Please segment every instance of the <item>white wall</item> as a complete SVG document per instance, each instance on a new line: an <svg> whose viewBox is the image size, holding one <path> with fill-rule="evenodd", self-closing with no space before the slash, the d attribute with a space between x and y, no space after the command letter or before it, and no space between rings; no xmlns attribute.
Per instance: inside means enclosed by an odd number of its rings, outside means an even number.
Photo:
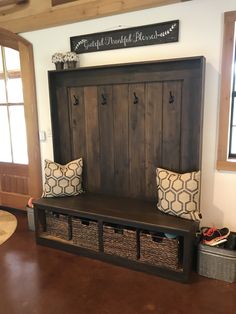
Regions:
<svg viewBox="0 0 236 314"><path fill-rule="evenodd" d="M223 30L223 12L236 10L236 0L193 0L177 4L108 17L42 30L20 34L33 44L34 51L39 121L39 129L47 132L47 140L41 143L42 162L45 158L53 158L51 135L49 100L47 74L48 70L55 69L51 61L51 56L54 52L71 50L69 38L73 36L90 33L162 22L176 19L180 19L180 42L168 44L90 53L81 55L80 65L85 66L151 60L155 60L202 55L206 57L207 62L206 71L205 96L203 140L202 173L202 200L201 205L203 217L202 225L222 227L227 226L232 230L236 231L236 172L220 172L215 169L217 144L220 74L220 70Z"/></svg>

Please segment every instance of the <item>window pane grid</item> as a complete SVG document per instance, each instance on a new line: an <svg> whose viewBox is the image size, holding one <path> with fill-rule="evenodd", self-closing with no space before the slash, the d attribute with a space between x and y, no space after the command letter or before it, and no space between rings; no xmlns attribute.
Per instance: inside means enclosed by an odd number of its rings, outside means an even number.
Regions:
<svg viewBox="0 0 236 314"><path fill-rule="evenodd" d="M233 127L232 123L234 107L236 107L236 100L234 100L235 97L232 93L236 91L236 63L235 59L236 43L236 11L224 12L224 32L222 52L221 66L220 105L219 126L218 137L218 150L216 168L219 170L236 171L236 156L234 156L232 145L234 145L235 141L235 137L233 134Z"/></svg>
<svg viewBox="0 0 236 314"><path fill-rule="evenodd" d="M24 104L22 83L20 66L19 51L9 48L0 46L0 162L6 162L22 164L28 164L27 139L24 112Z"/></svg>
<svg viewBox="0 0 236 314"><path fill-rule="evenodd" d="M236 158L236 24L235 22L234 35L234 59L232 67L233 76L232 87L232 98L231 107L230 128L229 133L230 131L229 144L229 158Z"/></svg>
<svg viewBox="0 0 236 314"><path fill-rule="evenodd" d="M13 161L12 156L12 152L10 143L11 143L10 129L9 122L8 114L8 110L7 106L1 106L0 109L0 148L1 146L0 155L0 161L5 162L11 162Z"/></svg>
<svg viewBox="0 0 236 314"><path fill-rule="evenodd" d="M231 119L230 136L229 154L229 158L236 158L236 96L232 97Z"/></svg>
<svg viewBox="0 0 236 314"><path fill-rule="evenodd" d="M236 157L236 126L232 126L231 135L231 153L232 157Z"/></svg>
<svg viewBox="0 0 236 314"><path fill-rule="evenodd" d="M6 104L7 100L6 97L6 89L5 80L0 78L0 104Z"/></svg>
<svg viewBox="0 0 236 314"><path fill-rule="evenodd" d="M24 116L24 106L12 106L10 107L9 108L10 119L11 133L12 149L13 161L14 163L23 164L27 164L28 162L27 146L26 137L26 132Z"/></svg>
<svg viewBox="0 0 236 314"><path fill-rule="evenodd" d="M236 91L236 82L235 78L236 74L236 61L234 64L234 73L233 71L234 76L234 80L233 89L235 93ZM235 56L235 58L236 58L236 57Z"/></svg>

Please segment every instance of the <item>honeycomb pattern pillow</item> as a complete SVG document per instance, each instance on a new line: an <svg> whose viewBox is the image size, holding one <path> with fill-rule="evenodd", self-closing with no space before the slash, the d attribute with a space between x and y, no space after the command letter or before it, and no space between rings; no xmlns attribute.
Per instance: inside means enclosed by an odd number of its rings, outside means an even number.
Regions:
<svg viewBox="0 0 236 314"><path fill-rule="evenodd" d="M72 161L65 165L62 165L46 159L45 161L44 172L45 177L43 193L42 197L53 197L72 196L77 195L83 192L82 187L82 169L83 165L82 158Z"/></svg>
<svg viewBox="0 0 236 314"><path fill-rule="evenodd" d="M177 173L161 168L157 168L156 173L157 188L158 198L157 208L161 211L168 214L177 216L191 220L199 221L201 217L199 208L200 196L200 171L185 173L181 174Z"/></svg>

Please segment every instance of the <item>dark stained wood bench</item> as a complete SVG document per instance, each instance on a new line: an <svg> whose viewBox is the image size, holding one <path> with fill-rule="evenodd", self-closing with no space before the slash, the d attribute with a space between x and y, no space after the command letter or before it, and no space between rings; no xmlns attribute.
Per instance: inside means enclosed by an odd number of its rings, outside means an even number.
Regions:
<svg viewBox="0 0 236 314"><path fill-rule="evenodd" d="M38 199L35 203L36 237L37 243L112 262L185 282L189 280L192 264L193 242L197 226L195 222L159 213L156 208L157 197L156 172L157 167L168 169L180 173L198 170L201 168L201 145L205 57L188 58L82 68L72 70L52 71L48 72L54 157L55 162L64 164L81 157L83 161L83 187L86 193L75 197ZM180 241L180 255L181 266L177 270L141 262L137 251L137 261L124 258L111 254L104 253L104 223L116 224L137 230L137 241L139 240L140 230L145 230L151 233L175 233ZM71 240L66 241L48 235L46 217L48 212L67 215L69 218L78 217L97 220L99 232L99 248L97 252L74 245ZM141 243L137 242L137 248Z"/></svg>
<svg viewBox="0 0 236 314"><path fill-rule="evenodd" d="M36 225L36 240L38 244L46 245L51 247L58 248L71 252L86 256L93 257L137 270L141 270L150 273L159 275L167 278L184 282L189 282L192 266L192 253L194 245L195 234L199 224L192 221L164 214L158 211L155 202L143 201L121 197L115 197L89 193L73 197L53 198L42 198L34 202L35 217ZM102 227L104 223L118 224L127 227L132 227L138 230L145 230L153 233L157 232L175 234L182 240L183 246L182 254L181 258L182 262L180 269L176 271L165 267L155 266L137 261L133 261L113 255L103 253L103 240ZM48 236L46 229L41 226L45 226L45 211L50 211L75 217L81 217L97 221L99 228L99 237L100 247L99 252L84 249L73 245L71 241L67 241Z"/></svg>

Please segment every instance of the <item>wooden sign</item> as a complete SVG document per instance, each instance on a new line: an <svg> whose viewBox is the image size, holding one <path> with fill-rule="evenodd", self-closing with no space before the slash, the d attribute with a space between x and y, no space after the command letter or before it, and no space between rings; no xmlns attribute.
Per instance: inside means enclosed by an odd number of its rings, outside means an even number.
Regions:
<svg viewBox="0 0 236 314"><path fill-rule="evenodd" d="M71 51L78 53L94 52L115 49L135 47L141 46L161 44L173 42L177 42L179 37L179 21L177 20L161 23L124 29L106 32L89 34L86 35L70 37Z"/></svg>

